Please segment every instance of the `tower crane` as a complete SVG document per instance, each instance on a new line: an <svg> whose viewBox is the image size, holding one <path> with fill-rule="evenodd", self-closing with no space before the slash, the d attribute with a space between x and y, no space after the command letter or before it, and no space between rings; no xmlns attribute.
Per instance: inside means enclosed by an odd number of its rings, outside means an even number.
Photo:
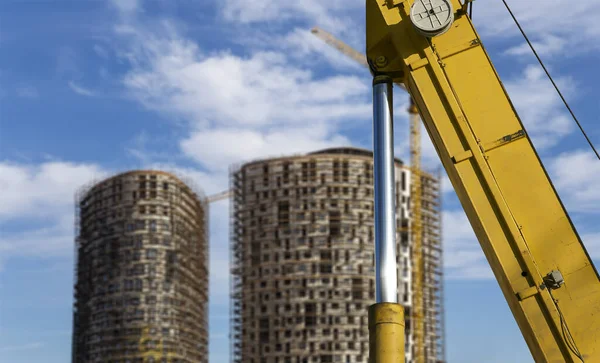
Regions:
<svg viewBox="0 0 600 363"><path fill-rule="evenodd" d="M208 203L211 203L219 201L230 198L232 195L232 191L230 190L226 190L209 196L206 198Z"/></svg>
<svg viewBox="0 0 600 363"><path fill-rule="evenodd" d="M410 104L407 110L409 114L409 127L411 175L411 211L412 221L411 225L413 274L412 279L412 300L411 318L413 325L414 357L413 362L418 363L425 363L425 328L423 289L425 272L423 254L422 205L421 201L422 195L421 181L422 177L421 168L421 123L417 108L411 96ZM326 43L365 67L369 69L369 64L365 55L357 51L330 33L318 27L313 27L310 32ZM406 92L406 87L401 83L395 84Z"/></svg>

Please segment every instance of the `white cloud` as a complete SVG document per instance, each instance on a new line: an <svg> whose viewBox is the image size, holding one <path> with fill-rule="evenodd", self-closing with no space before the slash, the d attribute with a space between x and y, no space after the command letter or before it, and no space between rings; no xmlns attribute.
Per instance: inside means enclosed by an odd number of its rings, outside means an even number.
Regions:
<svg viewBox="0 0 600 363"><path fill-rule="evenodd" d="M541 37L540 41L537 42L533 42L533 46L537 52L540 56L555 53L561 51L566 45L567 41L563 38L549 34ZM515 46L510 48L505 51L505 54L510 55L517 55L519 56L532 54L529 46L525 41L521 45Z"/></svg>
<svg viewBox="0 0 600 363"><path fill-rule="evenodd" d="M7 258L13 256L30 256L47 258L57 256L62 256L70 254L73 250L74 246L74 215L73 204L68 212L65 208L59 208L54 211L57 215L46 219L47 226L32 229L9 233L3 233L0 237L0 259Z"/></svg>
<svg viewBox="0 0 600 363"><path fill-rule="evenodd" d="M147 146L149 139L148 133L145 131L141 131L130 141L126 147L126 152L140 161L145 164L150 163L156 156L155 152L149 149Z"/></svg>
<svg viewBox="0 0 600 363"><path fill-rule="evenodd" d="M80 95L90 97L95 96L95 92L76 84L75 82L69 80L68 84L71 89L76 93Z"/></svg>
<svg viewBox="0 0 600 363"><path fill-rule="evenodd" d="M31 216L45 217L54 215L57 209L72 208L73 204L75 191L84 184L96 177L101 177L105 175L105 171L93 164L80 164L65 162L49 162L38 165L19 164L6 162L0 162L0 206L0 219L6 219Z"/></svg>
<svg viewBox="0 0 600 363"><path fill-rule="evenodd" d="M492 272L486 260L480 245L470 224L463 210L461 209L443 211L442 218L444 257L444 263L446 278L451 279L484 279L493 278Z"/></svg>
<svg viewBox="0 0 600 363"><path fill-rule="evenodd" d="M259 0L250 1L238 0L225 0L222 4L222 11L225 18L230 21L245 23L270 22L285 22L302 20L307 21L311 21L321 26L331 29L350 28L353 23L349 12L364 7L364 2L356 1L331 0L326 2L318 0L279 1Z"/></svg>
<svg viewBox="0 0 600 363"><path fill-rule="evenodd" d="M138 0L110 0L110 1L121 13L126 14L131 13L139 9L140 5L140 1Z"/></svg>
<svg viewBox="0 0 600 363"><path fill-rule="evenodd" d="M467 267L471 265L480 261L483 254L481 251L475 249L471 250L467 249L463 250L456 248L451 248L445 252L446 259L445 263L445 267L451 269L458 269Z"/></svg>
<svg viewBox="0 0 600 363"><path fill-rule="evenodd" d="M581 238L588 253L592 259L597 261L600 260L600 232L596 232L598 233L594 233L582 234Z"/></svg>
<svg viewBox="0 0 600 363"><path fill-rule="evenodd" d="M550 164L549 170L554 184L562 197L564 195L565 203L570 211L600 213L600 162L591 151L579 150L559 154Z"/></svg>
<svg viewBox="0 0 600 363"><path fill-rule="evenodd" d="M0 259L4 260L14 256L29 256L42 257L63 256L72 253L74 240L74 203L76 190L85 184L96 178L102 177L107 173L95 165L52 161L37 165L0 162L0 222L4 222L5 228L0 236ZM17 227L24 221L27 228Z"/></svg>
<svg viewBox="0 0 600 363"><path fill-rule="evenodd" d="M307 151L339 144L348 145L348 140L339 132L341 121L345 126L371 118L370 87L365 80L355 76L328 75L322 76L314 74L309 67L295 64L287 51L255 51L246 56L238 56L226 51L210 54L203 52L196 44L180 36L172 24L163 23L159 30L153 32L131 25L119 26L118 31L121 36L133 41L127 51L122 53L132 66L122 82L136 99L148 108L164 113L172 119L182 120L192 131L179 143L183 152L211 170L227 170L229 164L260 157Z"/></svg>
<svg viewBox="0 0 600 363"><path fill-rule="evenodd" d="M600 3L595 0L583 0L566 4L561 0L548 0L543 2L539 1L508 1L511 9L532 41L540 44L546 54L555 54L562 57L575 53L597 51L600 47L597 39L600 34L600 25L592 14L600 13ZM512 38L516 36L521 37L516 26L501 1L486 2L480 6L475 2L474 11L474 19L477 29L485 36L500 38Z"/></svg>
<svg viewBox="0 0 600 363"><path fill-rule="evenodd" d="M479 259L477 264L472 266L463 266L459 269L451 270L450 274L447 272L446 278L453 280L490 280L495 279L493 272L485 260L479 261Z"/></svg>
<svg viewBox="0 0 600 363"><path fill-rule="evenodd" d="M275 157L318 150L329 147L349 145L350 141L346 137L339 135L328 135L325 127L321 126L309 127L280 128L275 130L262 132L254 130L235 128L221 128L208 131L195 132L181 142L181 147L184 152L211 170L222 170L232 164L264 157Z"/></svg>
<svg viewBox="0 0 600 363"><path fill-rule="evenodd" d="M39 94L38 89L32 86L27 86L25 85L23 86L18 87L16 91L18 96L24 98L31 98L31 99L40 97L39 96Z"/></svg>
<svg viewBox="0 0 600 363"><path fill-rule="evenodd" d="M512 78L505 83L508 92L536 148L541 149L553 146L563 137L572 131L572 122L564 112L562 102L541 68L537 66L527 66L522 75ZM563 77L555 80L565 95L572 94L574 89L573 83L570 79Z"/></svg>
<svg viewBox="0 0 600 363"><path fill-rule="evenodd" d="M149 108L170 112L201 124L217 124L225 126L242 125L264 126L272 124L319 122L328 122L349 118L367 117L372 107L365 100L367 85L355 77L333 76L317 80L309 70L290 66L283 54L274 52L256 53L247 59L226 53L206 58L192 46L182 47L174 44L170 47L158 45L156 49L167 49L172 51L149 59L148 67L136 68L125 77L125 84L140 101Z"/></svg>
<svg viewBox="0 0 600 363"><path fill-rule="evenodd" d="M453 186L445 170L443 170L442 175L441 181L442 189L442 193L446 194L447 193L454 193L455 191Z"/></svg>
<svg viewBox="0 0 600 363"><path fill-rule="evenodd" d="M134 167L160 164L169 166L176 165L183 161L188 161L186 156L178 152L173 152L173 147L178 147L177 142L173 140L172 131L160 134L149 133L143 129L129 141L125 147L126 154L138 160Z"/></svg>

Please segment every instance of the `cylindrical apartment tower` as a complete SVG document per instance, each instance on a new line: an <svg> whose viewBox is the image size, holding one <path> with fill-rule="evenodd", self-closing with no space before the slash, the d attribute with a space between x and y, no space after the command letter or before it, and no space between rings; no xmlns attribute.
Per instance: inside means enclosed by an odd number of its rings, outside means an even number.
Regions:
<svg viewBox="0 0 600 363"><path fill-rule="evenodd" d="M231 179L234 194L232 206L232 362L249 363L367 362L369 349L367 307L375 302L373 199L373 157L371 151L352 148L336 148L298 156L263 160L245 164L232 172ZM408 205L410 173L396 158L396 213L398 264L398 301L409 308L411 300L411 273ZM407 321L406 342L410 345L410 329Z"/></svg>
<svg viewBox="0 0 600 363"><path fill-rule="evenodd" d="M87 362L208 362L208 208L201 191L171 174L158 171L132 171L114 176L82 190L77 196L75 296L72 358L74 363Z"/></svg>

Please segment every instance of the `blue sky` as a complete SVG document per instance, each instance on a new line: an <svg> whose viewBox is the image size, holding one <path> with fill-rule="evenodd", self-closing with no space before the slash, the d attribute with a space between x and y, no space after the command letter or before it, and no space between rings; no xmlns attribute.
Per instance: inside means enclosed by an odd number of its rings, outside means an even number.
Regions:
<svg viewBox="0 0 600 363"><path fill-rule="evenodd" d="M371 146L370 74L311 35L309 29L317 24L360 50L364 49L363 1L351 0L273 2L264 0L191 1L187 0L112 1L96 0L6 0L0 3L0 302L0 360L4 362L64 362L69 361L73 272L74 192L85 183L130 168L158 167L191 177L208 195L228 188L228 165L262 157L308 151L335 145ZM600 167L522 41L499 0L474 4L474 19L485 44L568 210L594 259L600 259L600 187ZM532 362L531 357L452 190L446 181L444 220L446 261L446 326L448 358L452 362ZM510 2L595 144L600 145L597 61L600 49L600 26L591 15L600 12L600 4L593 0L581 0L566 7L557 0L544 1L546 9L561 9L538 16L538 0ZM211 363L228 361L228 213L226 201L211 207L211 270L210 341ZM398 155L408 161L406 95L396 92L396 147ZM429 140L424 140L424 162L431 170L440 166Z"/></svg>

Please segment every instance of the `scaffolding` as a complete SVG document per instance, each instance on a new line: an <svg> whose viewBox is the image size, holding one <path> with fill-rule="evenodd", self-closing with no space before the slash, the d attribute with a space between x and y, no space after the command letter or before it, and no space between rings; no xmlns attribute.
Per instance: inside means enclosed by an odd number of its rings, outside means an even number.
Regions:
<svg viewBox="0 0 600 363"><path fill-rule="evenodd" d="M157 362L208 362L208 205L202 192L189 181L166 172L146 170L122 173L100 182L85 186L76 194L76 242L75 293L72 362L108 361Z"/></svg>

